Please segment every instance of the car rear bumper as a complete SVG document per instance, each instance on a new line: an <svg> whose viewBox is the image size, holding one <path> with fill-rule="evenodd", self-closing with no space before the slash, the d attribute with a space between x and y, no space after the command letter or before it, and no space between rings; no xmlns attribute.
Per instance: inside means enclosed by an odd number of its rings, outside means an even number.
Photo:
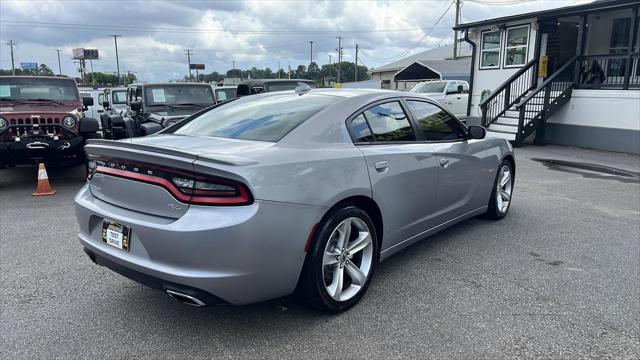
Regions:
<svg viewBox="0 0 640 360"><path fill-rule="evenodd" d="M251 303L291 294L295 289L305 256L304 248L311 229L320 219L326 209L317 207L259 200L248 206L224 207L191 205L186 213L178 219L170 219L136 212L112 205L93 196L86 185L75 198L77 215L80 227L80 242L96 262L141 283L163 290L186 290L207 296L215 302L226 302L237 305ZM101 240L101 227L103 218L131 227L131 236L129 252L112 247Z"/></svg>
<svg viewBox="0 0 640 360"><path fill-rule="evenodd" d="M43 139L8 142L0 142L0 166L28 165L40 162L44 162L48 164L72 164L80 161L83 157L84 152L83 147L85 142L83 138L79 136L69 140L47 140Z"/></svg>

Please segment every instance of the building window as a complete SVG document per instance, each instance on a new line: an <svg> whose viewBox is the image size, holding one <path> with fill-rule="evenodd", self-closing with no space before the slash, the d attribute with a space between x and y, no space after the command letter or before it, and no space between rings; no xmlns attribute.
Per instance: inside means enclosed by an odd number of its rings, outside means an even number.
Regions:
<svg viewBox="0 0 640 360"><path fill-rule="evenodd" d="M527 56L529 32L529 25L516 27L508 28L506 32L505 61L504 67L515 67L524 65L527 61Z"/></svg>
<svg viewBox="0 0 640 360"><path fill-rule="evenodd" d="M500 31L489 31L482 33L481 50L481 59L480 68L484 69L491 68L499 68L501 41L501 35Z"/></svg>

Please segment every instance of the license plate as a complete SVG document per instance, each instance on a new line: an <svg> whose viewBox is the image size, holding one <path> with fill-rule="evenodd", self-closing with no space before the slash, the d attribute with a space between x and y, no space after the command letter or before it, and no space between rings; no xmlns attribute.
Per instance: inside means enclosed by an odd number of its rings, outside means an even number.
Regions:
<svg viewBox="0 0 640 360"><path fill-rule="evenodd" d="M104 220L102 228L102 240L107 244L114 247L124 251L129 251L131 229L128 227L108 220Z"/></svg>

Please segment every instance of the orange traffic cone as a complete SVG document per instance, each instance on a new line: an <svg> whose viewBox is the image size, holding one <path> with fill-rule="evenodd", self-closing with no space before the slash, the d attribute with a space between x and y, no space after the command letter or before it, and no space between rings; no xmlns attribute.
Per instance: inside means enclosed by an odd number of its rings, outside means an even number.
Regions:
<svg viewBox="0 0 640 360"><path fill-rule="evenodd" d="M51 187L48 178L44 163L39 163L38 171L37 190L31 195L36 196L42 196L53 195L56 193Z"/></svg>

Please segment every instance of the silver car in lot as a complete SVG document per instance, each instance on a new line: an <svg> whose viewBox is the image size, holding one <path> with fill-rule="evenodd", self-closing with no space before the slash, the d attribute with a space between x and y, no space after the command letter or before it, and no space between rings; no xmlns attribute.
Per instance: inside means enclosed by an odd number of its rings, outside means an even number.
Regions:
<svg viewBox="0 0 640 360"><path fill-rule="evenodd" d="M118 141L96 140L86 145L90 171L88 181L75 198L80 241L90 259L134 280L163 291L185 303L199 306L224 303L245 304L297 293L312 306L334 312L347 309L359 301L369 285L378 262L429 235L464 220L482 214L497 220L505 216L510 206L516 165L510 144L504 139L484 139L485 128L466 126L432 100L416 94L379 90L353 90L316 89L308 91L284 91L246 97L215 106L155 135Z"/></svg>

